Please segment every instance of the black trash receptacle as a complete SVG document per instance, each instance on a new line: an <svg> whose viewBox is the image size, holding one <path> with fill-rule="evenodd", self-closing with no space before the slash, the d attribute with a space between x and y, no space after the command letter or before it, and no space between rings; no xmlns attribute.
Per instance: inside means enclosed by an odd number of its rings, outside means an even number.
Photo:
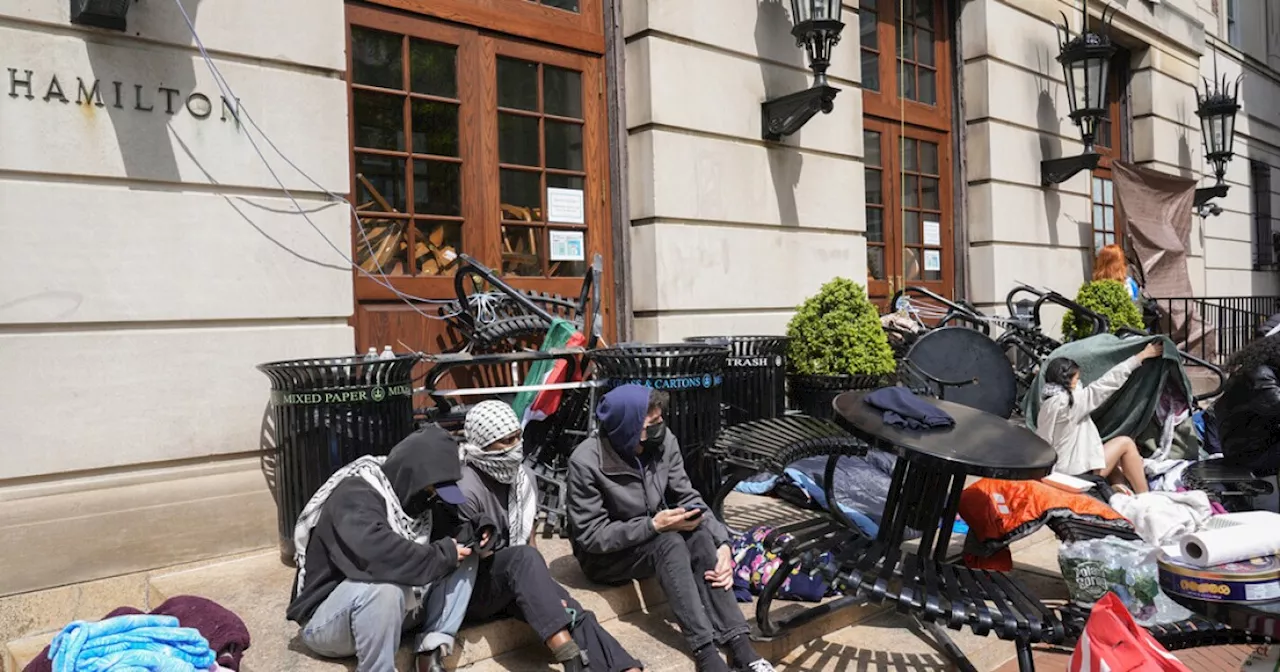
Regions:
<svg viewBox="0 0 1280 672"><path fill-rule="evenodd" d="M724 346L695 343L673 344L627 344L591 351L588 355L594 363L597 377L607 381L606 389L626 384L636 384L665 391L670 395L669 409L663 414L667 425L679 441L687 470L695 487L709 501L718 486L719 476L715 462L707 455L722 427L721 406L725 365L730 350Z"/></svg>
<svg viewBox="0 0 1280 672"><path fill-rule="evenodd" d="M722 397L725 427L757 420L774 418L783 415L786 409L786 353L788 338L783 336L733 336L688 337L685 341L728 347L730 351L726 362Z"/></svg>
<svg viewBox="0 0 1280 672"><path fill-rule="evenodd" d="M419 360L418 355L401 355L391 359L367 359L363 357L294 360L261 364L257 368L271 379L275 445L274 490L277 504L281 556L286 564L294 564L293 532L296 520L311 497L336 470L362 455L383 455L414 430L413 410L412 369Z"/></svg>

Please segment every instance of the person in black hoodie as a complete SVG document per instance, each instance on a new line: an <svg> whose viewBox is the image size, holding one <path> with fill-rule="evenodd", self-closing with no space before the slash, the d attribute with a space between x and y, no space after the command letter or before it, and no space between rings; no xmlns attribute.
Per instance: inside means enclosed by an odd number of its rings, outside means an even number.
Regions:
<svg viewBox="0 0 1280 672"><path fill-rule="evenodd" d="M395 672L395 654L403 632L416 632L417 670L440 671L465 614L477 566L468 548L445 535L457 529L456 507L466 501L456 483L461 474L458 444L444 429L430 424L397 444L387 457L365 456L338 470L312 498L299 517L294 537L297 568L292 599L286 617L302 626L300 640L315 653L332 659L356 655L359 672Z"/></svg>
<svg viewBox="0 0 1280 672"><path fill-rule="evenodd" d="M1250 469L1257 476L1270 476L1280 472L1280 333L1255 339L1233 355L1227 366L1229 377L1222 394L1214 404L1213 411L1218 423L1217 432L1223 454L1223 463Z"/></svg>
<svg viewBox="0 0 1280 672"><path fill-rule="evenodd" d="M573 551L587 577L596 583L619 584L656 575L693 654L697 672L724 672L729 670L716 645L724 647L736 669L751 672L773 672L773 666L756 652L748 639L749 629L732 591L734 566L727 527L715 517L689 481L678 442L662 420L667 394L636 385L622 385L603 396L596 411L600 432L575 448L569 462L567 510Z"/></svg>

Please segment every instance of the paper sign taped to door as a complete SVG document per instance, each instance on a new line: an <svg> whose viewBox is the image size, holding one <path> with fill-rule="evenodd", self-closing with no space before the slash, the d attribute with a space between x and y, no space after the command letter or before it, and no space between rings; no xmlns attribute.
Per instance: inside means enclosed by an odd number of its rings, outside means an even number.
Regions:
<svg viewBox="0 0 1280 672"><path fill-rule="evenodd" d="M578 231L549 230L550 261L585 261L584 232Z"/></svg>
<svg viewBox="0 0 1280 672"><path fill-rule="evenodd" d="M940 222L936 221L931 221L925 220L923 223L923 242L925 245L936 246L941 246Z"/></svg>
<svg viewBox="0 0 1280 672"><path fill-rule="evenodd" d="M941 271L941 256L939 250L924 250L924 271Z"/></svg>
<svg viewBox="0 0 1280 672"><path fill-rule="evenodd" d="M584 191L579 189L569 189L548 187L547 195L548 221L558 223L585 224Z"/></svg>

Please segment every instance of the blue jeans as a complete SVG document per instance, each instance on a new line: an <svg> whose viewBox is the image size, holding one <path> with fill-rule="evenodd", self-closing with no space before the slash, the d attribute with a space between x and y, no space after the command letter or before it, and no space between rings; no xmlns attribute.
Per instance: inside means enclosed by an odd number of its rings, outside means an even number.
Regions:
<svg viewBox="0 0 1280 672"><path fill-rule="evenodd" d="M474 555L467 558L451 574L426 588L420 605L412 587L387 584L343 581L320 605L301 631L301 641L314 653L327 658L357 657L357 672L396 672L395 657L403 633L414 632L414 652L426 652L440 647L445 656L452 652L456 635L464 619L476 577L478 558Z"/></svg>

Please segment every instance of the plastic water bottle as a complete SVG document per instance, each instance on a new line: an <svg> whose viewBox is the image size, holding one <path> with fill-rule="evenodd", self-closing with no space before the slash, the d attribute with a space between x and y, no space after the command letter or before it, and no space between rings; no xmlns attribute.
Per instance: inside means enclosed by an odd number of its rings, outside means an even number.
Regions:
<svg viewBox="0 0 1280 672"><path fill-rule="evenodd" d="M392 346L386 345L381 353L378 358L382 360L394 359L396 356L392 349Z"/></svg>
<svg viewBox="0 0 1280 672"><path fill-rule="evenodd" d="M377 360L379 356L377 348L371 346L368 350L364 357L364 361L370 361Z"/></svg>

